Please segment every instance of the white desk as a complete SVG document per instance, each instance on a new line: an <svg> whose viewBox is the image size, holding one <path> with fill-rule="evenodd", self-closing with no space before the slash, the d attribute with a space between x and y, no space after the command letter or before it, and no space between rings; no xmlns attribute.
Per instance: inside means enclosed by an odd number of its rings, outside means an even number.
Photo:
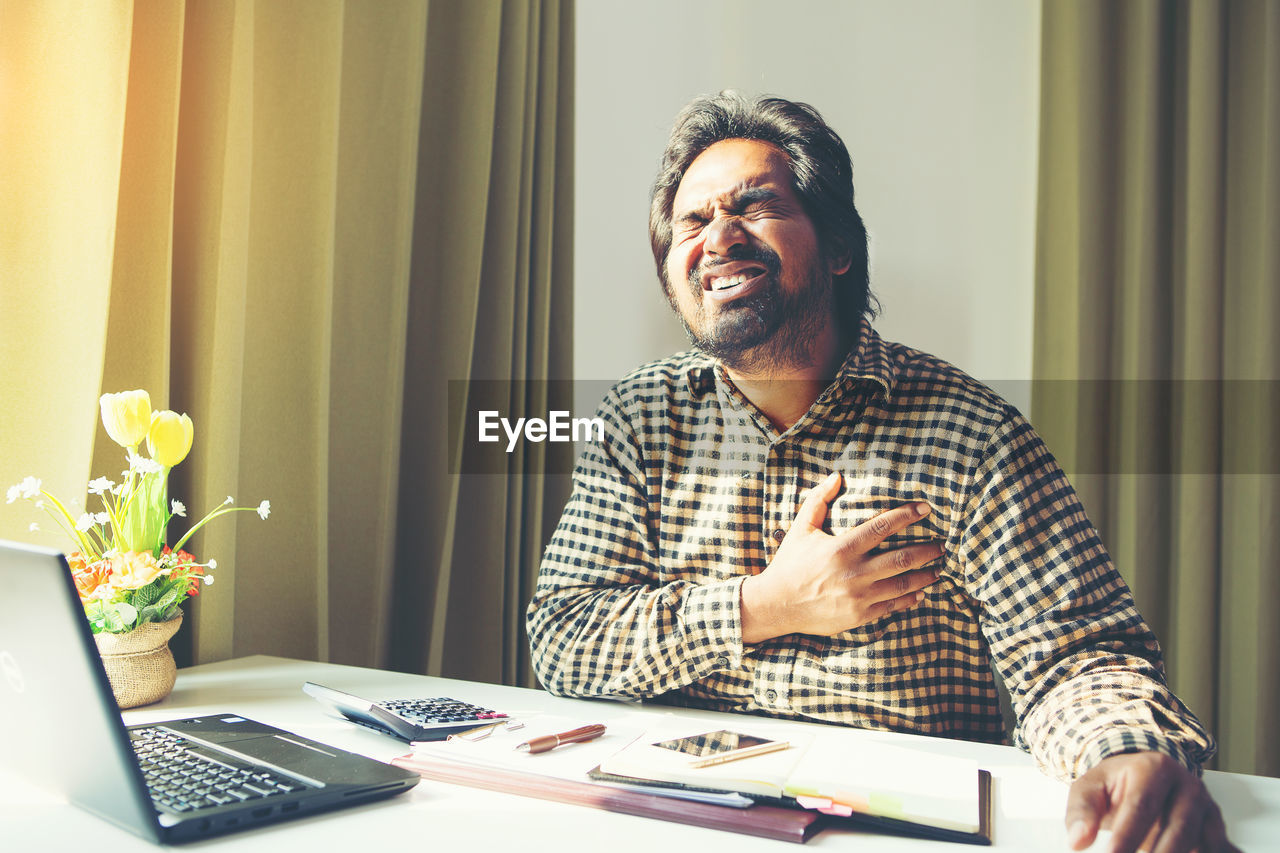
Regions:
<svg viewBox="0 0 1280 853"><path fill-rule="evenodd" d="M824 851L959 851L982 848L885 836L842 829L827 829L803 846L424 780L409 793L382 802L185 845L186 851L210 848L271 853L300 850L392 851L400 848L427 853L475 851L608 851L612 853L698 850L743 853L810 849ZM172 695L162 703L124 713L128 725L229 710L359 753L384 760L408 752L405 744L325 715L319 705L300 691L301 683L310 680L372 698L451 696L518 714L544 713L604 720L635 712L634 705L561 699L539 691L260 656L182 669ZM1012 748L906 735L886 735L904 744L977 759L994 776L994 850L1066 851L1063 815L1067 786L1040 775L1029 756ZM0 836L7 851L155 850L154 846L11 777L0 776ZM1233 841L1245 851L1280 851L1280 779L1210 772L1205 781L1224 811ZM731 715L679 710L675 713L722 722Z"/></svg>

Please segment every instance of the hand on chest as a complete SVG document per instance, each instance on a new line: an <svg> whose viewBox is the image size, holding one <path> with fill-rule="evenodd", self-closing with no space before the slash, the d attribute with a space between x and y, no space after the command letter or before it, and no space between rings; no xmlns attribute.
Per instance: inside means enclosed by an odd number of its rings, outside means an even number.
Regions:
<svg viewBox="0 0 1280 853"><path fill-rule="evenodd" d="M808 491L835 469L843 475L843 487L829 505L823 530L836 536L885 511L912 501L927 501L934 512L904 530L888 537L880 548L891 549L912 542L947 541L955 496L917 460L851 453L832 462L795 455L789 460L785 451L754 460L737 460L736 470L723 470L732 466L693 465L678 473L669 473L664 484L659 522L661 562L666 579L710 580L760 572L771 562Z"/></svg>

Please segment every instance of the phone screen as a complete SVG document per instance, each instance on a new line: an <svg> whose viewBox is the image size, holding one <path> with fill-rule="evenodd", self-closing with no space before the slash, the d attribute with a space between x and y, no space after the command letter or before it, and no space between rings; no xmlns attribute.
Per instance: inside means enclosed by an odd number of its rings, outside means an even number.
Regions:
<svg viewBox="0 0 1280 853"><path fill-rule="evenodd" d="M768 739L726 730L719 730L688 737L657 742L652 745L685 754L697 758L713 756L770 743Z"/></svg>

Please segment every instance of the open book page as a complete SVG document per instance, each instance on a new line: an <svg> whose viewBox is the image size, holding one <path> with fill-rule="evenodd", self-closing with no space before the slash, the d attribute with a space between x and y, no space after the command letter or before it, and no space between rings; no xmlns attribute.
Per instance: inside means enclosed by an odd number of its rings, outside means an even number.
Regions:
<svg viewBox="0 0 1280 853"><path fill-rule="evenodd" d="M516 750L516 746L540 736L570 731L599 720L546 715L520 717L521 728L514 729L504 726L496 727L486 736L474 735L452 738L448 740L416 743L412 745L413 752L394 763L411 770L413 757L437 758L479 767L505 769L576 781L586 781L588 772L608 756L624 748L641 734L644 725L638 721L628 722L630 715L609 721L605 734L591 741L563 745L546 752L535 754Z"/></svg>
<svg viewBox="0 0 1280 853"><path fill-rule="evenodd" d="M748 718L733 723L732 732L756 736L766 740L787 742L788 748L703 767L693 767L691 756L654 744L704 735L711 730L707 723L669 718L660 724L649 728L629 746L601 762L601 770L609 774L679 784L702 789L730 791L781 798L783 786L813 737L811 732L793 727L768 726Z"/></svg>
<svg viewBox="0 0 1280 853"><path fill-rule="evenodd" d="M977 762L904 747L891 746L863 737L850 737L848 733L824 733L820 734L793 769L784 789L787 795L799 798L808 806L813 799L827 800L856 812L965 832L978 832L981 816Z"/></svg>

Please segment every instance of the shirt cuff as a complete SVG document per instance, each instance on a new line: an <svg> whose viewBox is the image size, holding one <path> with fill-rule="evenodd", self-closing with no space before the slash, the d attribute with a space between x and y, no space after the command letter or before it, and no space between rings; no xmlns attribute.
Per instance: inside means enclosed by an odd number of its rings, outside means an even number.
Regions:
<svg viewBox="0 0 1280 853"><path fill-rule="evenodd" d="M1196 775L1202 775L1201 762L1177 740L1149 730L1111 727L1086 743L1077 759L1074 777L1080 776L1110 756L1138 752L1155 752L1168 756Z"/></svg>
<svg viewBox="0 0 1280 853"><path fill-rule="evenodd" d="M741 667L742 657L740 590L745 577L737 577L722 581L691 586L684 591L682 606L679 611L683 630L688 640L687 646L694 655L699 678L721 670Z"/></svg>

